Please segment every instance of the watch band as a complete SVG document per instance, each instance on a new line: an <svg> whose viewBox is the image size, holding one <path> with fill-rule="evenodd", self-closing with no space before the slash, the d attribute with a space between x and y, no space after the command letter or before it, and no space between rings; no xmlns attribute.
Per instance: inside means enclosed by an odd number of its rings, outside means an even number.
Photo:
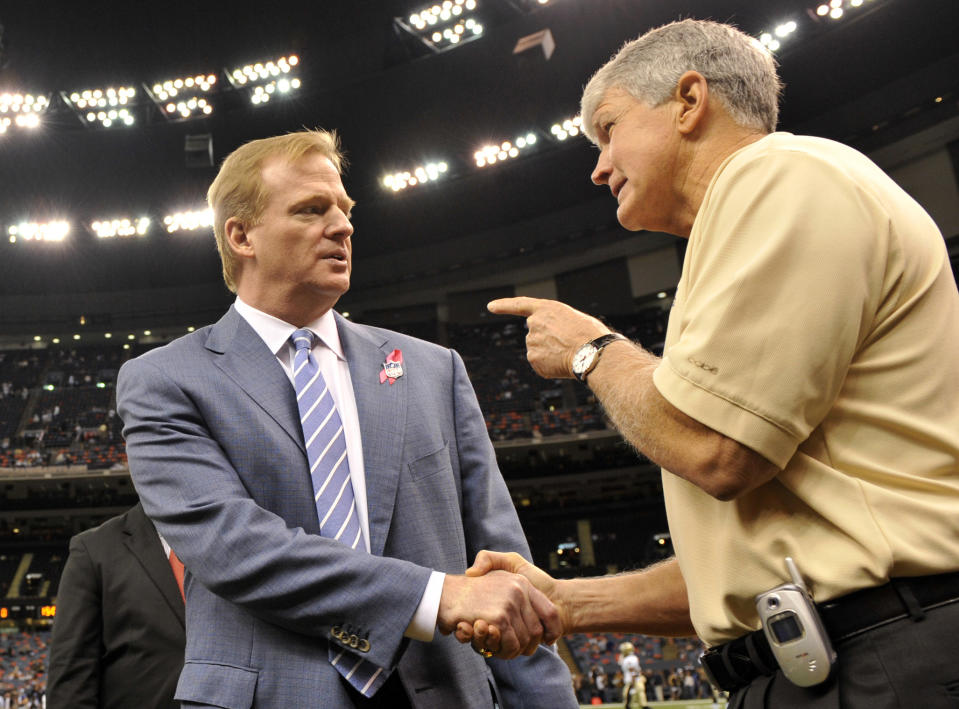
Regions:
<svg viewBox="0 0 959 709"><path fill-rule="evenodd" d="M594 370L597 365L601 354L604 348L613 342L621 340L628 340L625 336L619 333L610 333L590 341L587 345L592 346L596 351L588 368L578 377L581 382L586 384L588 375Z"/></svg>

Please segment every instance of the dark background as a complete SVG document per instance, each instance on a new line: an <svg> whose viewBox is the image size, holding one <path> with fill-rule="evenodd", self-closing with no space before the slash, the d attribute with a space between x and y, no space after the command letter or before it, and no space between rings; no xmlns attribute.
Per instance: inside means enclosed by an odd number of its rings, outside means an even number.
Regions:
<svg viewBox="0 0 959 709"><path fill-rule="evenodd" d="M0 89L52 93L55 99L39 132L11 131L0 137L0 225L59 217L72 220L73 231L63 243L0 243L0 334L58 333L80 320L107 329L151 320L172 325L213 321L229 301L209 231L169 235L157 224L165 213L200 206L215 168L187 168L183 144L187 135L211 134L216 164L243 141L309 126L338 129L352 164L344 182L357 202L354 288L341 305L366 309L415 306L431 302L430 288L450 289L450 284L491 289L510 285L497 277L505 262L514 267L571 256L628 237L615 225L613 200L587 180L596 153L583 137L561 143L549 139L549 125L577 112L581 88L590 76L623 42L654 26L685 16L733 22L754 36L792 18L801 25L777 54L785 84L780 129L840 139L868 152L956 115L957 111L959 3L952 0L867 0L839 22L819 18L803 0L669 0L555 0L544 6L519 0L479 0L485 35L447 52L434 54L393 23L421 5L398 0L327 0L323 2L270 2L253 11L222 3L7 2L0 5L4 50ZM150 102L141 84L197 72L220 72L215 114L202 120L169 123ZM222 69L296 52L303 88L292 97L256 107L226 85ZM57 93L121 83L138 87L137 125L112 129L88 129ZM143 240L97 240L80 226L98 217L144 213L152 215L155 229ZM533 128L541 135L535 152L482 171L473 165L473 152L484 143L510 139ZM381 187L382 174L445 158L451 170L443 181L395 193ZM557 46L549 61L535 51L514 56L516 39L548 27Z"/></svg>

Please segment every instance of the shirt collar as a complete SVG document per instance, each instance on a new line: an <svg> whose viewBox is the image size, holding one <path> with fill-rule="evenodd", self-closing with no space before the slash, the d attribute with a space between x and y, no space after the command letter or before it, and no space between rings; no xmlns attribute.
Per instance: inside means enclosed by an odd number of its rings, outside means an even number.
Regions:
<svg viewBox="0 0 959 709"><path fill-rule="evenodd" d="M266 344L274 355L279 355L293 333L298 328L282 320L255 308L241 300L238 295L234 304L235 309L248 323ZM309 323L305 327L310 330L336 355L339 360L346 361L340 340L332 308L315 320Z"/></svg>

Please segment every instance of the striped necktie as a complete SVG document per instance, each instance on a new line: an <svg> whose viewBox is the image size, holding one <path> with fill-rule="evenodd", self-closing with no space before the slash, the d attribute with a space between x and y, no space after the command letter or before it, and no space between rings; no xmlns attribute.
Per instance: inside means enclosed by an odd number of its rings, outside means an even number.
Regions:
<svg viewBox="0 0 959 709"><path fill-rule="evenodd" d="M294 385L309 465L317 512L322 536L334 539L355 549L365 549L362 530L357 514L342 422L335 406L332 395L312 354L314 334L306 329L298 329L291 337L295 350L293 362ZM388 678L382 669L346 650L330 644L330 663L359 691L370 698Z"/></svg>

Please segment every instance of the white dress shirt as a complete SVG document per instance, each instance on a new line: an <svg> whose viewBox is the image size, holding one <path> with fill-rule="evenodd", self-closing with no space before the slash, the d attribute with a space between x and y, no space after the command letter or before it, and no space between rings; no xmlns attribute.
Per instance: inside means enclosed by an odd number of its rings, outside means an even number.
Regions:
<svg viewBox="0 0 959 709"><path fill-rule="evenodd" d="M159 538L164 552L164 557L169 558L172 548L165 538L157 532Z"/></svg>
<svg viewBox="0 0 959 709"><path fill-rule="evenodd" d="M312 349L312 353L329 388L343 426L357 515L363 532L366 551L370 551L369 521L361 436L358 416L348 364L344 356L332 309L305 327L317 336ZM237 297L234 307L260 337L277 359L293 385L293 356L295 350L290 338L296 327L247 304ZM434 569L418 608L405 632L406 637L427 642L432 641L435 627L445 574Z"/></svg>

